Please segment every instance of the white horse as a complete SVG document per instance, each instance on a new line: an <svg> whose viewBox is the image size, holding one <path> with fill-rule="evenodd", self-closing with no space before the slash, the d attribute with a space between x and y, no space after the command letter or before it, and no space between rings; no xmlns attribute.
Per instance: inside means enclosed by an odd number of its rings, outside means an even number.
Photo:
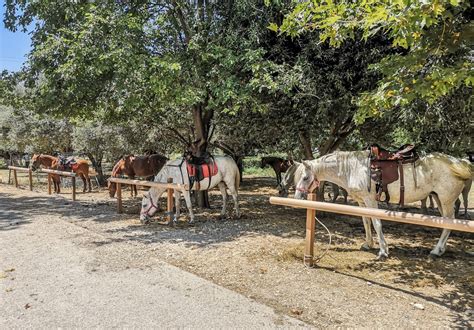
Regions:
<svg viewBox="0 0 474 330"><path fill-rule="evenodd" d="M238 168L235 162L232 158L225 156L215 156L215 162L218 168L217 174L211 177L209 185L209 178L205 178L200 181L200 190L205 190L210 189L218 185L223 198L223 206L221 216L225 216L227 200L227 188L234 199L235 210L237 218L240 218L240 212L238 202L238 189L240 181L240 176ZM159 182L166 183L168 178L172 178L174 183L189 184L189 178L186 163L180 159L167 162L160 172L156 176L154 181ZM156 188L152 187L143 197L140 215L140 220L144 223L148 223L151 217L158 211L159 199L166 190L166 188ZM190 191L185 191L183 194L190 216L189 224L194 222L194 215L191 202ZM176 222L180 215L180 202L181 192L175 189L175 201L176 211L173 221ZM196 190L196 182L191 189Z"/></svg>
<svg viewBox="0 0 474 330"><path fill-rule="evenodd" d="M468 166L456 158L438 153L434 153L421 158L416 162L414 171L412 164L404 165L405 202L409 203L421 200L433 193L440 210L442 216L454 218L454 203L464 188L466 180L471 180L473 174ZM322 181L331 181L347 190L349 194L360 206L377 208L375 183L369 177L369 151L359 151L357 152L337 152L326 155L316 160L303 162L304 170L296 186L295 198L303 198L312 183ZM380 249L377 258L388 257L388 248L382 230L382 225L380 219L372 218L372 223L378 236ZM440 256L445 252L447 240L451 230L444 229L438 243L431 252L432 255ZM369 217L362 217L366 234L366 241L362 248L373 248L373 242ZM399 180L388 185L388 191L393 201L400 200L400 184ZM370 184L371 190L367 190Z"/></svg>

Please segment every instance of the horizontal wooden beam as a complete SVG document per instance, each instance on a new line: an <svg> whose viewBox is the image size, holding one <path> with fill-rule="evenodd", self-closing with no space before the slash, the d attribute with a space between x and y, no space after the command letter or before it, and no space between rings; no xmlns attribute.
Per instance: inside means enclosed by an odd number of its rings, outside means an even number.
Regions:
<svg viewBox="0 0 474 330"><path fill-rule="evenodd" d="M76 177L76 174L72 172L62 171L55 170L49 169L40 169L40 172L44 172L44 173L60 175L61 176Z"/></svg>
<svg viewBox="0 0 474 330"><path fill-rule="evenodd" d="M363 216L377 218L385 220L425 226L447 229L474 233L474 221L455 219L426 215L415 213L403 212L380 209L337 204L331 203L301 200L290 198L270 197L270 204L287 206L291 207L317 210L342 214L357 216Z"/></svg>
<svg viewBox="0 0 474 330"><path fill-rule="evenodd" d="M12 166L8 166L9 169L23 172L30 172L31 170L30 168L22 167Z"/></svg>
<svg viewBox="0 0 474 330"><path fill-rule="evenodd" d="M135 185L151 187L161 188L172 189L181 190L181 191L185 190L189 190L189 185L185 184L169 183L165 183L149 181L141 180L136 180L120 178L113 177L108 179L109 182L119 183L124 184Z"/></svg>

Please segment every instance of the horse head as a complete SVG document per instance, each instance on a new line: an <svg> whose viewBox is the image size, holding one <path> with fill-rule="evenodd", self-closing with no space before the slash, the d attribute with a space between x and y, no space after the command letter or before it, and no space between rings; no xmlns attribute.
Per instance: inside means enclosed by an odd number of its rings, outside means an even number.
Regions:
<svg viewBox="0 0 474 330"><path fill-rule="evenodd" d="M117 177L119 173L122 173L126 165L127 160L129 156L123 156L114 166L112 170L111 177ZM116 192L117 186L116 184L109 181L108 180L108 185L109 195L112 199L114 197Z"/></svg>
<svg viewBox="0 0 474 330"><path fill-rule="evenodd" d="M319 182L315 175L314 175L312 167L310 163L304 160L302 163L304 167L301 177L296 184L295 193L295 199L306 199L308 193L312 192L319 186Z"/></svg>
<svg viewBox="0 0 474 330"><path fill-rule="evenodd" d="M41 155L39 154L34 154L31 159L30 164L30 168L34 171L35 171L39 168L41 164L40 159L41 159Z"/></svg>

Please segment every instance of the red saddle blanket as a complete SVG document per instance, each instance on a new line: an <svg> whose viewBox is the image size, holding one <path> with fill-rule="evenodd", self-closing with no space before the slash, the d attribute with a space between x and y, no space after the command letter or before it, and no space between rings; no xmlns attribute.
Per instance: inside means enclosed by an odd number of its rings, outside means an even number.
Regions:
<svg viewBox="0 0 474 330"><path fill-rule="evenodd" d="M186 163L188 174L191 177L196 177L198 181L199 181L205 178L211 177L217 174L218 173L218 169L217 165L215 161L214 161L209 164L196 165L194 164Z"/></svg>

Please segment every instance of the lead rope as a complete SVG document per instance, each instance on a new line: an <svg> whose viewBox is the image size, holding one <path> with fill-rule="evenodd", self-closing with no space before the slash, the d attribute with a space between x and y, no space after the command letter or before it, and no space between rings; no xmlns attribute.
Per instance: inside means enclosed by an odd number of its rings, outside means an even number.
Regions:
<svg viewBox="0 0 474 330"><path fill-rule="evenodd" d="M327 232L329 236L329 241L327 247L323 253L319 256L317 257L313 257L313 262L315 263L319 263L328 252L332 242L332 235L328 228L327 228L323 222L321 222L315 215L315 219L320 225L324 226L323 227ZM306 262L304 260L304 265L307 266ZM336 260L335 258L330 255L329 256Z"/></svg>

